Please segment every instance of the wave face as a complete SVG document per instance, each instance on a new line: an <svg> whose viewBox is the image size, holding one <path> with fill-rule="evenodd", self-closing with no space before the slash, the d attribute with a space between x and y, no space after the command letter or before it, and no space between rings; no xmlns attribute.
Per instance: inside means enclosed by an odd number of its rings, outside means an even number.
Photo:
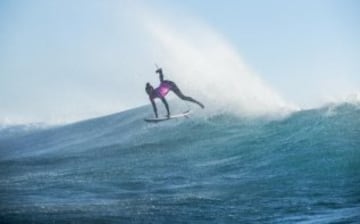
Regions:
<svg viewBox="0 0 360 224"><path fill-rule="evenodd" d="M147 124L142 120L152 110L148 107L139 108L117 114L63 126L30 129L19 127L0 129L0 223L334 223L356 223L360 217L360 107L352 104L341 104L313 110L300 111L280 120L247 119L225 114L203 118L194 116L189 119L174 120L157 124Z"/></svg>

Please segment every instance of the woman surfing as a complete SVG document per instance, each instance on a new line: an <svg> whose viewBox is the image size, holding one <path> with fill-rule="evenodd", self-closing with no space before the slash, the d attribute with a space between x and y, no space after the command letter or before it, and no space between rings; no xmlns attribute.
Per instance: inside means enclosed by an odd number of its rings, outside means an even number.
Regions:
<svg viewBox="0 0 360 224"><path fill-rule="evenodd" d="M188 96L185 96L174 82L168 80L164 80L163 72L161 68L158 68L155 72L159 74L160 81L160 85L156 88L153 87L150 83L146 83L146 87L145 88L146 92L148 95L152 105L155 115L156 118L158 118L157 108L154 99L159 98L164 104L167 111L167 117L170 118L170 112L168 104L165 98L166 95L171 91L177 95L180 99L198 104L201 108L204 108L204 105L198 101Z"/></svg>

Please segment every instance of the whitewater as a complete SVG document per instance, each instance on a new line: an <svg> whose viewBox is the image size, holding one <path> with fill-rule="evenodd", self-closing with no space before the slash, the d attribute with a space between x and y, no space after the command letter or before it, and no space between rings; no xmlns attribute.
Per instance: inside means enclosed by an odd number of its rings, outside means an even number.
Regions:
<svg viewBox="0 0 360 224"><path fill-rule="evenodd" d="M7 223L357 223L360 219L360 104L340 103L315 109L299 111L278 119L259 118L245 118L226 113L173 120L159 124L148 124L142 119L151 114L151 106L146 106L107 116L64 125L50 127L17 125L1 128L0 136L0 223Z"/></svg>

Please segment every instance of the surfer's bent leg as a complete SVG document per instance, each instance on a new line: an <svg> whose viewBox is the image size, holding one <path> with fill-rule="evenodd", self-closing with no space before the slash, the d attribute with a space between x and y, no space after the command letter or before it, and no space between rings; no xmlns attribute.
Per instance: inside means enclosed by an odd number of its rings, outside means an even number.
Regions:
<svg viewBox="0 0 360 224"><path fill-rule="evenodd" d="M177 86L176 84L172 82L171 85L171 89L180 99L192 102L197 104L202 108L204 108L204 105L198 101L188 96L185 96Z"/></svg>
<svg viewBox="0 0 360 224"><path fill-rule="evenodd" d="M170 117L170 112L168 104L165 98L163 96L161 99L163 103L164 104L167 111L167 116Z"/></svg>
<svg viewBox="0 0 360 224"><path fill-rule="evenodd" d="M153 99L151 97L150 99L153 109L153 110L155 114L156 119L158 117L157 108L155 103Z"/></svg>

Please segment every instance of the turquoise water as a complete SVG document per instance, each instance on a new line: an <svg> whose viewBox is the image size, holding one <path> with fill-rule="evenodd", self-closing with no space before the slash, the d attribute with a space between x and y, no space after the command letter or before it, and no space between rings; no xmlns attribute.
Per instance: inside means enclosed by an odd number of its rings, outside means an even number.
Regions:
<svg viewBox="0 0 360 224"><path fill-rule="evenodd" d="M7 223L359 223L360 217L360 106L351 104L339 104L318 109L296 112L283 119L241 118L226 113L205 117L194 117L155 124L144 123L143 119L149 111L149 107L143 107L108 116L57 127L18 126L4 127L0 130L0 223Z"/></svg>

